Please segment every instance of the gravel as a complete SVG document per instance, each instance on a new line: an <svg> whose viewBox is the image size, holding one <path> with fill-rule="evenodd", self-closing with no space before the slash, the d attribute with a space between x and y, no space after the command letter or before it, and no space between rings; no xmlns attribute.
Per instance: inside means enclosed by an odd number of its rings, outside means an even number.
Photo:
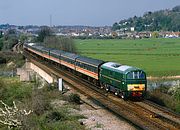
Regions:
<svg viewBox="0 0 180 130"><path fill-rule="evenodd" d="M78 93L80 96L83 103L80 105L80 109L78 113L85 116L87 118L85 119L81 119L79 120L82 125L86 125L84 126L89 130L134 130L138 129L134 127L134 126L123 119L117 116L103 107L97 104L91 100L87 97L75 91L74 89L70 88L70 91L67 93Z"/></svg>

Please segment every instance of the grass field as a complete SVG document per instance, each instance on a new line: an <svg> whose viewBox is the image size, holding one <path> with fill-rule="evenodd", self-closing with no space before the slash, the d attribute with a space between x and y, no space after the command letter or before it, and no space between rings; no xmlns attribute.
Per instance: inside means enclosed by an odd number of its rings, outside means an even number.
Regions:
<svg viewBox="0 0 180 130"><path fill-rule="evenodd" d="M178 39L151 39L129 40L121 40L116 39L110 40L75 40L78 52L82 55L107 61L112 61L133 66L140 68L141 68L147 72L148 76L171 76L180 75L180 38Z"/></svg>

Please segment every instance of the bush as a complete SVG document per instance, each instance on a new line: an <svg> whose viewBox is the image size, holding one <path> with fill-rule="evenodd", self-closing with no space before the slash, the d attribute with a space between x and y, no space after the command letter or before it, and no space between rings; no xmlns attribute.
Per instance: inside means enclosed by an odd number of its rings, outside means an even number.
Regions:
<svg viewBox="0 0 180 130"><path fill-rule="evenodd" d="M66 115L67 117L67 113L63 111L53 111L46 116L47 122L61 121L65 121L67 119Z"/></svg>
<svg viewBox="0 0 180 130"><path fill-rule="evenodd" d="M148 94L149 96L149 98L148 99L162 106L168 107L169 108L175 111L177 109L176 106L177 108L177 103L172 96L169 95L165 93L163 93L158 89L157 89L153 91Z"/></svg>
<svg viewBox="0 0 180 130"><path fill-rule="evenodd" d="M3 101L9 105L12 105L13 100L14 101L25 102L25 99L27 99L31 98L31 85L25 85L19 82L14 78L10 79L0 79L0 98L4 100Z"/></svg>
<svg viewBox="0 0 180 130"><path fill-rule="evenodd" d="M180 88L177 88L174 94L173 93L173 97L175 100L175 104L176 104L175 108L176 112L179 112L180 114Z"/></svg>
<svg viewBox="0 0 180 130"><path fill-rule="evenodd" d="M3 63L6 62L4 63L13 62L15 65L14 69L18 67L22 67L20 66L24 65L25 61L24 55L23 57L21 54L19 54L9 51L3 51L5 52L0 52L0 63L2 58L3 60L2 61ZM8 68L7 66L6 69Z"/></svg>
<svg viewBox="0 0 180 130"><path fill-rule="evenodd" d="M69 130L74 129L83 130L85 129L84 126L80 125L78 119L82 119L84 117L80 116L74 115L69 114L68 108L63 106L61 107L53 110L47 111L42 115L40 116L36 116L35 114L30 117L29 118L26 122L26 126L23 127L23 130L39 129L42 130Z"/></svg>
<svg viewBox="0 0 180 130"><path fill-rule="evenodd" d="M41 115L46 111L51 109L50 106L50 102L47 96L46 96L44 91L40 89L35 89L32 94L32 105L33 111L36 115L40 116Z"/></svg>
<svg viewBox="0 0 180 130"><path fill-rule="evenodd" d="M0 38L0 52L3 47L3 38Z"/></svg>
<svg viewBox="0 0 180 130"><path fill-rule="evenodd" d="M5 64L6 63L6 59L5 58L1 58L0 56L0 64Z"/></svg>
<svg viewBox="0 0 180 130"><path fill-rule="evenodd" d="M69 96L69 102L71 102L75 103L80 104L80 96L77 94L71 93Z"/></svg>

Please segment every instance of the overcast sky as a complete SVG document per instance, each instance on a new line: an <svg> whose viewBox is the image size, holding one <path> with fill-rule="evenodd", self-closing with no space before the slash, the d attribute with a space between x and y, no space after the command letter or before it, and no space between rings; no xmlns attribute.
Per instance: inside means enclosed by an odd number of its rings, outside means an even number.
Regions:
<svg viewBox="0 0 180 130"><path fill-rule="evenodd" d="M0 0L0 24L4 24L6 23L18 25L50 25L50 14L52 17L52 25L79 25L100 26L111 25L115 22L131 17L135 16L143 16L144 12L151 11L155 11L163 9L170 9L175 6L180 5L180 0Z"/></svg>

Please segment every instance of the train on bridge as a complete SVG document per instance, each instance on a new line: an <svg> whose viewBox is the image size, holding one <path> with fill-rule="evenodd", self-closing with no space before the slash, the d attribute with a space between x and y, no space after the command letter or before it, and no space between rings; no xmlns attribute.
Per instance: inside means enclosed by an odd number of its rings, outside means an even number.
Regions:
<svg viewBox="0 0 180 130"><path fill-rule="evenodd" d="M42 46L35 43L24 43L23 48L24 52L35 56L51 64L53 64L62 69L66 69L67 70L73 74L80 76L80 77L89 81L95 84L99 87L103 88L107 91L110 91L124 99L126 99L130 97L139 97L143 98L146 94L147 86L146 73L141 69L134 67L126 65L119 64L114 62L106 62L102 60L90 58L72 53L67 52L60 50L48 48Z"/></svg>

